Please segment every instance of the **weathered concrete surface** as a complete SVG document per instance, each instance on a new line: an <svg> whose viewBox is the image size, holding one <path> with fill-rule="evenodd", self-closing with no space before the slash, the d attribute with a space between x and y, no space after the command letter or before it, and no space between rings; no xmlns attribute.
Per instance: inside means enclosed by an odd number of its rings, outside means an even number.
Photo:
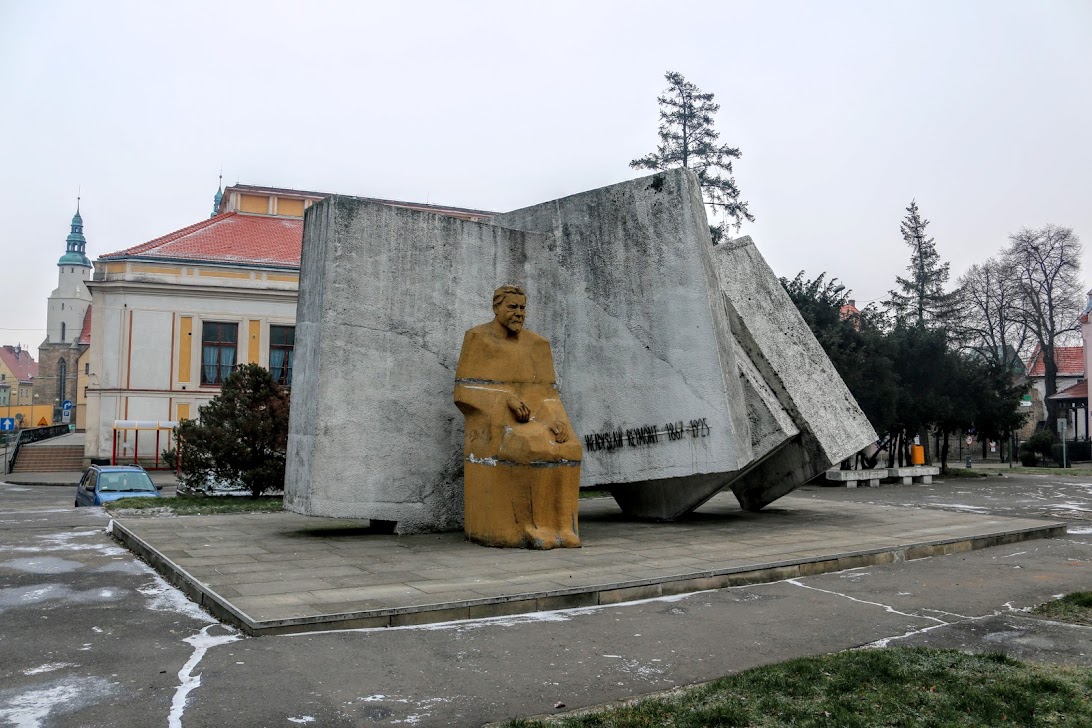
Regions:
<svg viewBox="0 0 1092 728"><path fill-rule="evenodd" d="M301 514L387 521L400 533L458 528L462 519L462 421L449 399L462 331L486 318L492 288L505 282L523 286L528 292L528 325L553 344L558 384L571 422L584 447L581 487L607 486L629 516L668 520L680 517L730 485L745 509L759 509L876 438L829 361L748 238L713 249L697 177L687 170L674 170L499 215L484 224L342 197L331 197L307 211L297 321L297 345L286 483L286 507Z"/></svg>
<svg viewBox="0 0 1092 728"><path fill-rule="evenodd" d="M535 329L556 340L563 320L553 292L562 288L555 259L540 252L550 245L548 237L335 195L308 209L305 222L285 497L287 508L302 514L396 522L398 532L459 529L462 523L463 417L450 401L462 332L486 318L497 281L524 284L533 305L530 315Z"/></svg>
<svg viewBox="0 0 1092 728"><path fill-rule="evenodd" d="M713 254L723 299L739 354L748 358L800 430L775 456L764 460L730 484L744 509L758 510L876 440L876 434L814 335L749 237L742 237L715 248Z"/></svg>
<svg viewBox="0 0 1092 728"><path fill-rule="evenodd" d="M422 627L258 638L218 644L214 626L202 642L195 639L208 622L163 607L187 602L125 553L109 554L114 545L104 533L83 535L90 515L101 530L109 520L97 508L72 513L70 492L62 488L1 485L0 574L12 602L0 622L0 711L23 712L23 723L54 727L169 725L173 700L179 699L177 719L183 726L326 726L357 728L362 725L479 726L486 722L583 707L719 677L755 666L871 644L948 646L975 651L998 651L1027 660L1092 666L1092 628L1052 624L1018 613L1057 594L1088 588L1088 565L1092 559L1092 521L1073 520L1067 537L777 582L618 605ZM851 490L804 486L793 495L840 503L865 501L1027 516L1068 512L1084 520L1092 510L1092 478L1075 479L1071 470L1062 477L1026 476L957 480L931 485ZM631 539L633 550L666 549L652 534L658 526L637 524L649 534ZM270 569L311 559L306 550L294 549L263 565ZM79 562L79 567L59 574L60 561ZM237 576L240 583L257 574L254 568ZM186 535L202 546L200 530ZM778 517L775 508L755 517Z"/></svg>
<svg viewBox="0 0 1092 728"><path fill-rule="evenodd" d="M607 486L628 515L670 520L692 510L717 492L755 459L744 385L740 377L726 311L720 303L706 216L697 179L683 170L675 170L495 216L492 224L552 234L560 263L573 282L567 293L566 357L559 373L571 395L570 417L581 434L621 435L622 447L585 445L582 486ZM659 433L654 443L632 445L626 431L645 427ZM681 424L682 435L673 440L666 423ZM764 433L780 443L786 439L783 433Z"/></svg>

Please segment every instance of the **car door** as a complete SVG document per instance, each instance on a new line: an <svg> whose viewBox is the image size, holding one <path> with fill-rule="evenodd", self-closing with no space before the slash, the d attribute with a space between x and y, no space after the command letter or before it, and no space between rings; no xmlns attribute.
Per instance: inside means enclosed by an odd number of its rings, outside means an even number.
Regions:
<svg viewBox="0 0 1092 728"><path fill-rule="evenodd" d="M88 506L94 505L94 492L97 472L93 471L89 471L84 477L77 489L77 496L76 500L79 505Z"/></svg>

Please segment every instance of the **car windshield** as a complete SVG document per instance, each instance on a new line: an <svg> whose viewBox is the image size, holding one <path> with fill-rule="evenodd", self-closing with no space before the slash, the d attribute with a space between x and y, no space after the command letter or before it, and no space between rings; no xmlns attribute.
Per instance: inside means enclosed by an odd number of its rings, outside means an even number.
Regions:
<svg viewBox="0 0 1092 728"><path fill-rule="evenodd" d="M143 472L101 472L98 477L97 491L102 492L147 492L156 490L148 475Z"/></svg>

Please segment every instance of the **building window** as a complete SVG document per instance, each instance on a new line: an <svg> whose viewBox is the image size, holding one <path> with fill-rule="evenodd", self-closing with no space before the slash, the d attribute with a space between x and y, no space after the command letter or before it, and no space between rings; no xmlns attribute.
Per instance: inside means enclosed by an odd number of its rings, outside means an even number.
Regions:
<svg viewBox="0 0 1092 728"><path fill-rule="evenodd" d="M206 385L220 385L233 371L236 363L238 332L238 323L226 323L204 322L202 328L202 353L201 384Z"/></svg>
<svg viewBox="0 0 1092 728"><path fill-rule="evenodd" d="M270 334L269 368L274 378L283 386L291 386L294 344L294 326L270 325Z"/></svg>
<svg viewBox="0 0 1092 728"><path fill-rule="evenodd" d="M86 362L85 365L85 375L89 375L89 362Z"/></svg>
<svg viewBox="0 0 1092 728"><path fill-rule="evenodd" d="M66 339L66 326L65 322L61 322L60 342L64 342Z"/></svg>
<svg viewBox="0 0 1092 728"><path fill-rule="evenodd" d="M58 396L57 398L58 406L65 401L66 397L65 398L67 371L67 362L63 358L58 361Z"/></svg>

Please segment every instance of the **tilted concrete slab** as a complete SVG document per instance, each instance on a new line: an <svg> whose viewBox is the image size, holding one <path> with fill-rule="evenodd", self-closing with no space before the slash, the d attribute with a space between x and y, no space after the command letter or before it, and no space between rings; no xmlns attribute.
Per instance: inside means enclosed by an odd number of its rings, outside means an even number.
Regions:
<svg viewBox="0 0 1092 728"><path fill-rule="evenodd" d="M836 370L779 281L748 236L715 247L713 256L739 357L747 357L800 431L776 455L761 462L731 482L731 487L745 510L760 509L875 441L876 434Z"/></svg>
<svg viewBox="0 0 1092 728"><path fill-rule="evenodd" d="M473 222L351 198L332 196L306 211L285 498L287 509L306 515L367 519L405 533L458 528L462 520L463 421L451 401L455 362L464 330L489 320L491 291L504 282L523 286L528 293L527 327L551 341L563 404L584 447L581 486L609 488L627 515L660 520L677 519L730 484L744 508L759 509L875 439L862 414L771 272L747 238L716 250L711 244L699 182L688 170L674 170Z"/></svg>

